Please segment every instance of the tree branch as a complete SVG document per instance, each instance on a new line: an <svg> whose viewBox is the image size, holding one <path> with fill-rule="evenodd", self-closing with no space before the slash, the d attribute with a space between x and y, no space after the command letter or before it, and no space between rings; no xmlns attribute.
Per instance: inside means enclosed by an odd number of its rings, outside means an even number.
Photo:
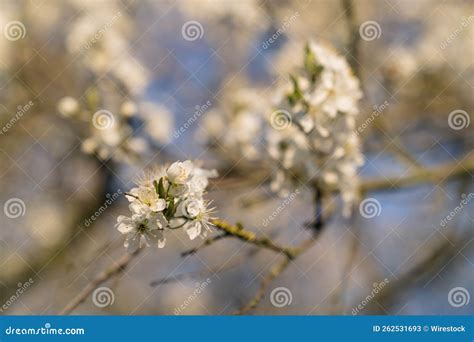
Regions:
<svg viewBox="0 0 474 342"><path fill-rule="evenodd" d="M196 247L188 250L181 253L181 256L184 257L195 254L196 253L207 246L209 246L218 241L224 238L227 238L233 236L224 232L223 234L217 235L213 237L206 239L203 243Z"/></svg>
<svg viewBox="0 0 474 342"><path fill-rule="evenodd" d="M445 180L465 175L470 175L471 172L474 172L474 158L466 157L460 161L457 161L433 167L429 169L425 168L419 168L407 176L399 178L397 177L369 180L361 181L361 191L366 192L384 190L390 190L397 189L408 186L412 186L427 183L438 183Z"/></svg>
<svg viewBox="0 0 474 342"><path fill-rule="evenodd" d="M263 298L270 283L282 273L289 265L291 260L295 259L308 250L312 247L317 240L315 235L306 240L298 247L294 249L293 256L292 258L286 257L273 265L268 273L264 277L260 284L259 289L252 299L245 305L238 310L235 314L240 315L244 314L256 308L259 304Z"/></svg>
<svg viewBox="0 0 474 342"><path fill-rule="evenodd" d="M85 301L90 294L100 285L108 280L115 275L125 270L133 259L139 255L144 248L140 248L132 253L128 253L123 256L118 262L108 268L104 270L98 275L77 295L59 312L59 315L68 315L78 306Z"/></svg>
<svg viewBox="0 0 474 342"><path fill-rule="evenodd" d="M254 233L250 231L244 230L240 224L233 225L221 220L214 219L211 223L224 232L223 234L216 236L205 241L204 244L190 251L184 252L186 255L193 254L204 246L211 244L225 237L235 237L241 240L261 248L265 248L275 252L284 254L288 259L292 259L294 251L293 249L275 244L269 237L259 237ZM140 248L130 254L126 254L115 264L104 270L97 276L75 297L70 301L60 313L60 314L65 315L69 314L79 305L84 302L87 298L98 286L124 270L135 257L144 249Z"/></svg>
<svg viewBox="0 0 474 342"><path fill-rule="evenodd" d="M215 227L223 231L227 234L237 238L248 243L253 244L257 246L271 250L275 252L285 254L289 259L293 258L294 250L288 247L284 247L277 244L273 242L270 238L266 237L259 237L253 232L245 230L240 224L233 225L221 220L215 219L210 222L215 226Z"/></svg>
<svg viewBox="0 0 474 342"><path fill-rule="evenodd" d="M354 4L352 0L343 0L341 2L347 22L349 35L348 44L347 44L350 56L348 59L355 74L360 79L359 56L359 48L360 36L358 28L357 20L356 20Z"/></svg>

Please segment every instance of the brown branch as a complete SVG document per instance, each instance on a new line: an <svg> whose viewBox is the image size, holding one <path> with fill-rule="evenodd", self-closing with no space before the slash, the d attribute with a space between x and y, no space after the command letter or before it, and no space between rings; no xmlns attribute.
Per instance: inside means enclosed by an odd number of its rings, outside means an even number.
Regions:
<svg viewBox="0 0 474 342"><path fill-rule="evenodd" d="M411 268L396 279L390 279L390 281L368 304L364 309L365 313L374 314L380 313L383 310L384 315L389 308L393 306L397 301L398 296L404 291L408 289L414 284L422 279L434 274L438 271L442 270L445 265L455 259L459 254L459 243L468 237L464 236L457 237L453 234L447 234L447 237L441 242L434 243L427 249L431 249L430 253L417 263Z"/></svg>
<svg viewBox="0 0 474 342"><path fill-rule="evenodd" d="M317 240L315 235L306 240L298 247L293 250L293 258L286 256L281 260L277 262L272 266L270 270L265 276L261 282L258 291L250 301L236 312L237 315L241 315L246 313L256 308L259 304L263 298L270 283L282 273L290 265L290 261L295 259L312 247Z"/></svg>
<svg viewBox="0 0 474 342"><path fill-rule="evenodd" d="M209 268L207 267L200 270L194 272L190 272L180 273L176 275L170 276L152 281L149 285L153 287L161 285L173 283L180 280L188 278L198 277L202 277L210 275L214 275L218 273L224 272L233 268L241 264L249 258L255 255L260 249L256 248L245 255L241 256L236 260L224 266L221 266Z"/></svg>
<svg viewBox="0 0 474 342"><path fill-rule="evenodd" d="M342 278L334 291L332 298L334 305L334 310L340 314L346 314L343 312L339 312L339 311L345 307L344 302L344 297L347 291L351 274L361 246L360 240L356 234L360 234L360 229L359 231L358 226L353 224L351 234L349 250L346 261L345 261L342 272Z"/></svg>
<svg viewBox="0 0 474 342"><path fill-rule="evenodd" d="M430 168L421 168L414 171L409 175L404 177L398 178L399 177L384 178L362 181L361 184L361 191L364 192L384 190L390 190L427 183L438 183L445 180L465 175L468 175L474 171L474 158L465 157L465 158L458 162L458 161L444 164Z"/></svg>
<svg viewBox="0 0 474 342"><path fill-rule="evenodd" d="M59 314L62 315L68 315L78 306L85 301L90 294L100 285L108 280L115 275L125 270L133 259L139 255L144 248L139 248L134 252L125 254L119 261L108 268L104 270L95 277L92 281L88 283L86 287L69 302L63 309Z"/></svg>
<svg viewBox="0 0 474 342"><path fill-rule="evenodd" d="M449 230L443 234L443 242L432 243L426 256L422 257L420 261L401 275L391 280L383 290L379 292L365 308L366 312L376 313L381 311L381 307L386 312L387 308L393 306L396 302L397 297L399 297L400 293L411 287L415 283L437 272L431 280L435 277L449 264L456 260L462 250L458 246L462 243L466 247L472 239L472 235L471 230L460 234L455 232L461 223L459 221L452 223ZM463 192L470 180L468 177L464 177L459 187L459 196Z"/></svg>
<svg viewBox="0 0 474 342"><path fill-rule="evenodd" d="M198 277L210 275L218 273L224 272L235 267L239 265L248 259L256 255L261 249L254 246L244 255L241 255L238 259L229 263L225 262L223 266L217 266L209 268L207 267L203 269L193 272L188 272L182 273L175 275L169 276L155 280L150 283L150 286L154 287L159 285L172 283L189 277ZM274 238L276 234L271 234L271 238Z"/></svg>
<svg viewBox="0 0 474 342"><path fill-rule="evenodd" d="M225 233L209 239L203 245L208 245L227 236L231 237L235 237L250 244L284 254L287 258L291 259L293 256L293 250L290 248L280 246L276 244L268 237L257 237L255 233L243 229L243 228L240 224L232 225L224 221L215 219L211 221L216 227ZM70 313L79 305L84 302L91 293L101 284L105 282L115 275L123 271L136 256L141 252L142 248L140 248L133 253L124 255L118 262L103 271L90 282L77 296L72 299L59 314L66 315ZM184 252L191 255L204 246L202 245L192 250Z"/></svg>
<svg viewBox="0 0 474 342"><path fill-rule="evenodd" d="M305 241L303 244L296 248L280 246L267 237L259 237L253 232L245 230L240 224L233 225L221 220L214 219L211 223L228 235L235 237L243 241L261 248L265 248L284 255L284 259L274 265L261 283L260 289L251 301L238 312L243 313L255 308L259 304L265 293L266 289L273 279L279 276L288 266L291 260L297 258L314 244L316 240L316 235ZM361 189L363 192L390 189L396 189L405 186L410 186L427 182L438 182L446 179L465 175L474 172L474 158L465 158L460 162L455 162L438 166L430 169L426 169L422 168L418 169L408 176L400 178L382 179L362 182ZM108 280L113 276L124 270L135 257L139 254L142 249L139 249L131 254L127 254L115 264L102 272L95 278L75 297L71 300L61 312L61 314L68 314L74 310L77 306L84 302L96 287Z"/></svg>
<svg viewBox="0 0 474 342"><path fill-rule="evenodd" d="M349 61L354 72L356 76L360 78L359 57L359 49L360 37L358 25L356 18L354 4L352 0L342 0L342 5L348 28L349 35L348 44L347 44L350 56Z"/></svg>
<svg viewBox="0 0 474 342"><path fill-rule="evenodd" d="M233 225L221 220L215 219L211 221L211 222L215 227L223 231L227 234L237 238L248 243L264 248L271 250L275 252L285 254L289 259L293 258L295 252L292 248L286 247L281 246L273 242L270 238L266 237L259 237L253 232L244 229L240 224Z"/></svg>
<svg viewBox="0 0 474 342"><path fill-rule="evenodd" d="M388 190L393 190L425 183L439 183L440 181L447 180L472 173L474 173L474 157L466 156L461 159L462 160L447 163L427 168L425 167L417 169L406 176L383 177L371 179L362 179L360 182L360 188L362 192L366 192ZM255 180L255 183L264 181L268 178L269 170L266 170L265 176L262 177ZM227 189L223 186L218 189ZM336 192L335 188L332 192Z"/></svg>
<svg viewBox="0 0 474 342"><path fill-rule="evenodd" d="M206 239L203 243L196 247L188 250L181 253L181 256L184 257L195 254L196 253L202 249L213 244L214 243L224 238L227 238L233 236L224 232L223 234L217 235L213 237Z"/></svg>
<svg viewBox="0 0 474 342"><path fill-rule="evenodd" d="M389 149L399 161L411 167L412 166L416 169L424 167L423 165L415 159L405 147L399 137L392 134L385 121L380 116L375 119L374 125L376 129L384 136L387 141L385 148Z"/></svg>

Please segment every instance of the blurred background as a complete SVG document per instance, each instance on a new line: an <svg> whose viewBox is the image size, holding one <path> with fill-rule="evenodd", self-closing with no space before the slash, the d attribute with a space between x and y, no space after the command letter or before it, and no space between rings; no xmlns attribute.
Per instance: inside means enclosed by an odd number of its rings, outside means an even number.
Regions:
<svg viewBox="0 0 474 342"><path fill-rule="evenodd" d="M275 88L302 59L302 48L307 40L327 42L349 61L364 90L358 122L365 163L359 172L362 184L370 188L363 195L379 202L378 215L363 217L356 211L351 219L341 217L338 205L315 245L271 283L261 305L251 314L453 314L473 314L474 288L473 171L474 43L474 3L468 0L379 0L343 1L316 0L274 1L265 0L111 1L0 0L0 205L0 301L2 314L56 314L105 268L116 263L125 252L122 236L114 228L117 216L127 212L127 202L123 195L146 168L178 160L201 159L205 167L218 169L220 177L211 184L208 197L213 199L219 217L293 246L312 233L304 226L313 216L312 194L303 190L267 225L265 220L281 207L284 200L272 194L258 113L270 111ZM165 249L148 248L124 270L105 283L114 300L102 306L88 297L73 313L140 315L192 314L207 315L231 314L255 295L260 281L278 257L274 253L256 249L234 239L226 239L184 258L181 253L201 243L188 240L184 233L172 231ZM117 121L110 135L91 124L92 114L100 110ZM287 289L292 300L281 308L271 304L270 292L279 286Z"/></svg>

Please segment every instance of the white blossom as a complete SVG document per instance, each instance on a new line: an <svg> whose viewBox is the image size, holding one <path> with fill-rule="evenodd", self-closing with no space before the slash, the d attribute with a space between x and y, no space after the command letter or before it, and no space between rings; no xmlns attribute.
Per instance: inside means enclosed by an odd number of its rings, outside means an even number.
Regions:
<svg viewBox="0 0 474 342"><path fill-rule="evenodd" d="M126 195L130 203L129 208L132 213L131 217L120 216L117 223L117 227L120 232L127 235L125 244L131 248L138 248L148 242L158 240L160 247L164 246L164 232L169 229L184 229L191 240L199 236L204 237L210 229L213 208L209 208L210 202L204 200L203 195L208 184L208 178L217 176L217 172L213 170L206 170L199 167L192 161L187 160L182 162L178 161L165 168L156 168L146 172L137 182L137 187L132 188Z"/></svg>
<svg viewBox="0 0 474 342"><path fill-rule="evenodd" d="M167 175L168 179L171 183L178 184L184 184L190 180L194 168L194 164L190 161L180 162L178 161L170 165L170 166L167 170Z"/></svg>
<svg viewBox="0 0 474 342"><path fill-rule="evenodd" d="M149 187L139 187L131 190L129 195L133 195L127 197L131 203L130 204L130 211L137 213L142 213L146 214L150 212L159 212L163 211L166 207L166 203L165 199L159 198L159 196L153 188Z"/></svg>
<svg viewBox="0 0 474 342"><path fill-rule="evenodd" d="M164 227L167 219L161 213L155 214L145 214L134 214L130 217L122 216L118 217L116 226L119 231L126 236L124 246L132 250L145 246L155 245L159 248L164 247L166 241L163 232Z"/></svg>
<svg viewBox="0 0 474 342"><path fill-rule="evenodd" d="M344 214L348 214L353 203L357 197L357 169L363 162L358 138L355 134L355 117L358 113L358 102L362 95L358 80L352 73L346 60L331 49L321 44L310 43L306 46L302 68L293 73L287 84L283 85L276 98L276 108L289 114L289 125L283 129L272 129L267 133L268 150L271 157L278 162L279 167L272 181L272 189L283 194L287 193L294 182L300 181L315 184L323 190L339 190L344 204Z"/></svg>

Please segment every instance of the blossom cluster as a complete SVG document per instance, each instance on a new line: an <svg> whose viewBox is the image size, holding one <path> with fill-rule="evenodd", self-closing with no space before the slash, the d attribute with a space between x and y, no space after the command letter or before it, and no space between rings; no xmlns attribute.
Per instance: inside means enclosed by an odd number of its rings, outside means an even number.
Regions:
<svg viewBox="0 0 474 342"><path fill-rule="evenodd" d="M149 81L150 73L133 52L131 46L134 40L133 19L129 13L127 6L116 2L78 1L72 0L69 5L79 13L69 24L65 41L67 52L76 57L81 66L90 72L99 79L109 78L122 87L129 93L136 95L142 94Z"/></svg>
<svg viewBox="0 0 474 342"><path fill-rule="evenodd" d="M178 161L165 168L156 168L137 181L137 186L131 189L126 195L129 201L130 217L122 215L118 217L116 226L119 231L126 236L124 246L132 250L136 249L145 245L155 245L161 248L165 246L166 239L164 235L166 230L183 228L191 240L199 236L204 237L210 229L213 209L209 207L211 203L203 198L209 179L217 176L217 171L199 168L194 162L188 160L183 162Z"/></svg>
<svg viewBox="0 0 474 342"><path fill-rule="evenodd" d="M83 151L88 154L96 154L99 159L106 160L112 158L118 161L132 162L137 160L143 153L150 149L149 141L159 144L167 143L170 139L170 134L173 125L172 114L164 107L147 102L137 104L129 100L123 102L117 110L113 113L107 110L98 110L94 112L87 108L83 108L77 99L67 95L59 101L57 107L61 115L87 123L86 137L81 146ZM144 132L148 139L135 135L131 122L132 118L140 122Z"/></svg>
<svg viewBox="0 0 474 342"><path fill-rule="evenodd" d="M232 88L227 90L224 94L224 100L225 106L211 110L205 115L203 120L204 136L200 136L208 146L213 148L217 153L221 153L226 158L234 158L234 161L243 159L252 161L262 157L259 148L262 142L260 137L260 133L264 124L264 114L268 107L266 102L261 100L256 89L248 88L241 88L236 90Z"/></svg>
<svg viewBox="0 0 474 342"><path fill-rule="evenodd" d="M242 88L237 91L230 89L222 107L207 113L203 125L206 136L206 142L217 151L223 150L223 159L256 160L276 166L271 185L272 190L285 197L301 183L316 187L321 191L340 191L344 207L344 214L348 215L353 204L357 199L357 169L363 162L359 139L356 133L356 118L359 113L358 102L362 96L359 81L353 74L346 60L326 45L309 42L305 48L302 63L296 64L290 73L288 81L280 85L273 99L273 112L267 109L272 106L256 89Z"/></svg>
<svg viewBox="0 0 474 342"><path fill-rule="evenodd" d="M305 46L303 66L290 75L288 83L283 86L277 95L275 101L276 109L269 120L273 128L267 135L268 150L272 158L277 161L278 167L272 182L272 189L287 194L293 183L301 181L315 185L321 190L339 190L341 194L346 214L350 213L350 209L357 196L357 169L363 162L358 137L354 133L359 100L362 96L358 80L353 74L346 60L331 49L323 45L310 42Z"/></svg>

